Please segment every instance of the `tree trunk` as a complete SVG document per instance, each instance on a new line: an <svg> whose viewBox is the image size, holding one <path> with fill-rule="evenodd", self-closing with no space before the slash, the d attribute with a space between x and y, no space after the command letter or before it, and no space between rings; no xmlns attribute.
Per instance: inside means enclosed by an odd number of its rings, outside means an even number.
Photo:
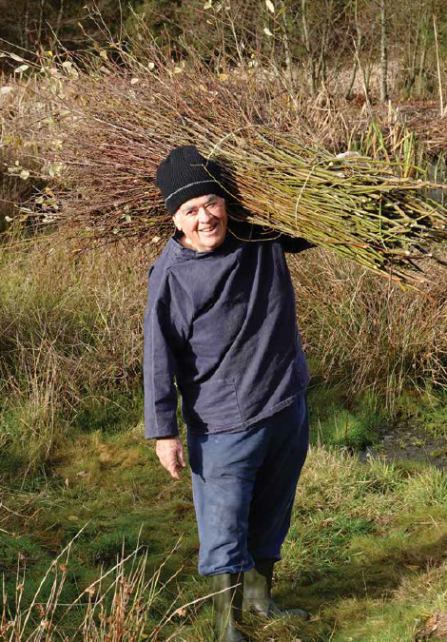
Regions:
<svg viewBox="0 0 447 642"><path fill-rule="evenodd" d="M355 0L354 7L354 19L356 32L356 36L353 39L354 53L353 68L352 72L351 79L347 92L345 96L346 100L350 100L359 67L360 62L358 53L361 49L362 43L362 34L360 30L358 18L358 0Z"/></svg>
<svg viewBox="0 0 447 642"><path fill-rule="evenodd" d="M435 13L433 13L433 24L436 54L437 68L438 81L439 89L440 111L440 116L443 117L444 113L443 89L442 82L441 66L440 61L439 46L438 37L437 22Z"/></svg>
<svg viewBox="0 0 447 642"><path fill-rule="evenodd" d="M30 43L29 40L29 11L28 0L26 0L25 7L24 6L23 28L21 40L22 48L24 49L28 49Z"/></svg>
<svg viewBox="0 0 447 642"><path fill-rule="evenodd" d="M332 0L327 4L327 17L324 23L320 46L320 53L318 71L318 78L322 80L323 85L325 86L327 81L327 52L328 46L329 30L332 25L331 23L333 11L333 4Z"/></svg>
<svg viewBox="0 0 447 642"><path fill-rule="evenodd" d="M302 20L304 40L305 48L306 50L311 71L311 79L312 93L315 94L317 87L316 76L315 63L311 49L309 32L307 20L307 5L306 7L307 0L301 0L302 16Z"/></svg>
<svg viewBox="0 0 447 642"><path fill-rule="evenodd" d="M386 0L380 0L380 10L381 32L381 84L380 97L381 101L386 101L388 98L388 88L387 84L388 68L387 34L386 23Z"/></svg>
<svg viewBox="0 0 447 642"><path fill-rule="evenodd" d="M64 12L64 0L60 0L60 6L58 14L57 23L56 22L55 32L56 38L58 38L62 22L62 20Z"/></svg>
<svg viewBox="0 0 447 642"><path fill-rule="evenodd" d="M358 68L358 59L356 55L355 55L353 63L353 67L352 72L350 83L347 91L345 95L345 99L347 100L351 100L351 96L354 85L356 79ZM356 50L357 49L357 45L355 45Z"/></svg>
<svg viewBox="0 0 447 642"><path fill-rule="evenodd" d="M281 6L282 12L281 19L281 23L283 35L283 41L285 57L285 62L288 78L291 85L293 80L292 67L292 63L287 22L286 17L286 7L283 1Z"/></svg>

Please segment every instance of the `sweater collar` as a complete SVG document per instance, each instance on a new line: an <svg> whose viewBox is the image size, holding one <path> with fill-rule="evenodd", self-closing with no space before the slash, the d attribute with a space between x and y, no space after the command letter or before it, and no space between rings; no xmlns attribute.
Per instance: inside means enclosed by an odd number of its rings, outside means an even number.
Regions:
<svg viewBox="0 0 447 642"><path fill-rule="evenodd" d="M169 242L171 246L171 250L176 254L198 260L214 256L219 256L227 254L233 250L238 241L232 234L227 232L227 234L223 243L215 249L210 251L200 252L183 246L175 234L170 238Z"/></svg>

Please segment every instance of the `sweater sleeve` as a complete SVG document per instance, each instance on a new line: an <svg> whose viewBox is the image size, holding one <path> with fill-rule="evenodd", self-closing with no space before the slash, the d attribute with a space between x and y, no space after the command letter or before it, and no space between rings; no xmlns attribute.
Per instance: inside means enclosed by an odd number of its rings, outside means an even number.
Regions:
<svg viewBox="0 0 447 642"><path fill-rule="evenodd" d="M283 233L279 235L276 231L253 224L243 223L232 223L232 230L238 238L246 240L275 241L279 241L284 252L296 254L306 250L317 246L306 239L299 237L294 237Z"/></svg>
<svg viewBox="0 0 447 642"><path fill-rule="evenodd" d="M300 237L293 237L286 235L282 234L279 240L284 251L284 252L296 254L311 248L316 247L316 245L305 239Z"/></svg>
<svg viewBox="0 0 447 642"><path fill-rule="evenodd" d="M175 380L178 370L178 356L182 343L182 336L179 330L182 321L178 306L172 303L172 294L169 287L168 279L164 279L160 285L156 277L149 288L149 293L144 322L144 357L143 364L144 386L145 428L146 438L159 438L174 437L178 435L178 427L176 415L177 405L177 392L175 384Z"/></svg>

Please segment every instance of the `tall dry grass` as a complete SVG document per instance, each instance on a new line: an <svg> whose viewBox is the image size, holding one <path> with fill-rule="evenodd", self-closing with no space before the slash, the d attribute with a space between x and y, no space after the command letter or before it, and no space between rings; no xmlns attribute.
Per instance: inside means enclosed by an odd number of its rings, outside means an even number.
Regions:
<svg viewBox="0 0 447 642"><path fill-rule="evenodd" d="M348 398L369 390L378 393L392 412L397 396L407 389L426 390L445 386L447 382L447 293L442 269L428 268L429 281L421 292L404 291L397 286L378 278L367 270L339 258L327 251L313 250L289 259L297 297L298 316L305 341L305 346L316 374L327 380L335 379L344 382Z"/></svg>
<svg viewBox="0 0 447 642"><path fill-rule="evenodd" d="M89 253L77 254L70 245L59 247L55 238L47 237L30 243L4 247L0 265L3 280L0 295L0 441L3 452L11 451L28 460L45 460L71 434L79 409L112 403L121 394L130 397L141 393L142 321L146 297L147 267L152 259L136 246L122 251L108 247ZM370 390L376 392L392 412L398 395L408 388L422 390L447 384L447 298L444 283L439 272L433 270L425 294L403 291L367 271L324 250L314 249L289 259L297 299L298 317L313 375L326 381L342 381L349 399Z"/></svg>
<svg viewBox="0 0 447 642"><path fill-rule="evenodd" d="M164 563L151 573L147 572L147 548L141 544L129 554L125 554L124 545L120 558L110 568L98 570L97 579L90 584L70 603L64 603L63 592L69 572L75 540L81 535L82 530L57 556L43 575L31 600L24 600L27 580L25 568L19 559L14 595L8 595L3 585L3 606L0 612L0 639L4 642L137 642L142 639L157 640L161 631L184 607L176 607L176 599L156 625L150 619L162 593L175 576L163 581L160 578ZM43 586L49 588L44 596ZM202 602L207 596L194 601Z"/></svg>
<svg viewBox="0 0 447 642"><path fill-rule="evenodd" d="M0 443L19 453L26 453L27 458L49 456L54 444L62 439L69 429L69 423L76 415L80 402L89 399L92 405L121 391L125 394L141 381L142 321L146 295L148 258L137 248L115 250L107 248L100 252L78 255L75 245L60 245L56 238L47 237L4 246L0 262L2 285L0 292L0 408L2 420Z"/></svg>

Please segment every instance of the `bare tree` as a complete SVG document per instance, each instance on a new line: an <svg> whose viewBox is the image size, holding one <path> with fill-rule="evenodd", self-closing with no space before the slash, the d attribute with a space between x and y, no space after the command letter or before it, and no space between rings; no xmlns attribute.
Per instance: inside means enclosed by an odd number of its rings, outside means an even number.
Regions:
<svg viewBox="0 0 447 642"><path fill-rule="evenodd" d="M388 62L387 39L387 7L386 0L380 0L379 6L380 8L381 43L380 49L381 57L381 77L380 98L382 102L388 99L388 87L387 83L388 71Z"/></svg>
<svg viewBox="0 0 447 642"><path fill-rule="evenodd" d="M439 40L438 35L437 20L436 15L433 11L433 25L436 55L437 69L438 82L439 90L440 112L440 117L444 116L444 108L443 93L442 76L440 59L439 46Z"/></svg>
<svg viewBox="0 0 447 642"><path fill-rule="evenodd" d="M317 84L316 61L315 61L311 45L308 21L307 0L301 0L302 21L303 33L304 44L306 51L307 57L307 61L310 66L311 78L311 83L312 93L316 93L317 88Z"/></svg>

